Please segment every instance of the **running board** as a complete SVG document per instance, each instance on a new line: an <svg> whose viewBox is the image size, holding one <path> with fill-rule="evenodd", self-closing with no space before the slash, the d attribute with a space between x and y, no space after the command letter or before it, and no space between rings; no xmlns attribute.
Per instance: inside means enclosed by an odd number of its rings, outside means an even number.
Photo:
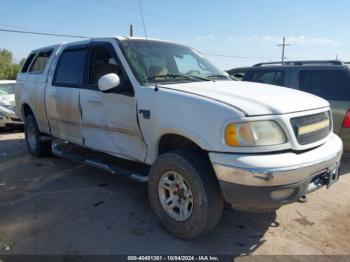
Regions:
<svg viewBox="0 0 350 262"><path fill-rule="evenodd" d="M123 168L112 163L108 163L87 157L82 154L74 153L72 148L67 147L68 143L64 143L62 149L62 143L54 141L52 144L52 152L55 156L69 160L81 163L86 165L104 170L113 174L128 178L138 182L143 183L148 181L148 177L147 175L134 172L128 169Z"/></svg>

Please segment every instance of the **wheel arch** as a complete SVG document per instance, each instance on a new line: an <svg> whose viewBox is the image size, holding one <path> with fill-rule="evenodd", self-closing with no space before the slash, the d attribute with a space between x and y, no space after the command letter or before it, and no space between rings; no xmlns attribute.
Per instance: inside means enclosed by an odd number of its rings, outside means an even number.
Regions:
<svg viewBox="0 0 350 262"><path fill-rule="evenodd" d="M164 132L158 139L156 146L156 156L158 156L162 154L172 150L183 149L188 149L202 151L208 151L209 147L209 146L200 136L196 136L192 134L171 130L173 131Z"/></svg>
<svg viewBox="0 0 350 262"><path fill-rule="evenodd" d="M21 109L20 113L21 111L21 116L24 121L25 121L26 117L29 115L33 115L35 117L34 113L32 109L28 103L24 103L24 105L23 103Z"/></svg>

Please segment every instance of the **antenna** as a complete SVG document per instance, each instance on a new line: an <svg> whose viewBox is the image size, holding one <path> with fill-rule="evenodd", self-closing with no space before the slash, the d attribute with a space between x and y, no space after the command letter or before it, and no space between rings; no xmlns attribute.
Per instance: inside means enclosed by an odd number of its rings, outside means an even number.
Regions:
<svg viewBox="0 0 350 262"><path fill-rule="evenodd" d="M129 36L132 37L133 37L133 26L134 25L130 24L129 31Z"/></svg>
<svg viewBox="0 0 350 262"><path fill-rule="evenodd" d="M142 21L144 32L146 39L148 38L147 34L146 29L144 18L143 11L141 3L141 0L138 0L139 10L140 8L140 13Z"/></svg>

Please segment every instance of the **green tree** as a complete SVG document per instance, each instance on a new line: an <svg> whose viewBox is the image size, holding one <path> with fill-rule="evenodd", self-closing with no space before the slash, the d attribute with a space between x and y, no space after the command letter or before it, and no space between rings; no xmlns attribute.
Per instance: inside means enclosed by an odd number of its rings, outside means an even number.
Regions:
<svg viewBox="0 0 350 262"><path fill-rule="evenodd" d="M19 64L20 69L24 64L26 60L26 58L22 58Z"/></svg>
<svg viewBox="0 0 350 262"><path fill-rule="evenodd" d="M12 80L16 79L17 73L19 72L20 66L19 64L14 63L13 59L13 55L12 52L6 49L0 49L0 80L4 80L8 79Z"/></svg>

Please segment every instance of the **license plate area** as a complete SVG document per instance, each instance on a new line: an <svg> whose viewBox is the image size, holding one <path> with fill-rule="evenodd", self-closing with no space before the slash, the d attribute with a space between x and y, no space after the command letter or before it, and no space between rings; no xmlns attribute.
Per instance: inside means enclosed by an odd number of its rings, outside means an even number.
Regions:
<svg viewBox="0 0 350 262"><path fill-rule="evenodd" d="M337 181L338 181L339 177L340 163L336 163L328 169L328 177L327 175L328 180L326 184L327 188L328 188Z"/></svg>
<svg viewBox="0 0 350 262"><path fill-rule="evenodd" d="M340 163L336 163L323 172L319 175L314 178L312 182L313 183L319 188L323 186L325 186L328 188L332 185L339 179L339 175Z"/></svg>
<svg viewBox="0 0 350 262"><path fill-rule="evenodd" d="M329 182L327 186L327 188L328 188L336 182L337 182L339 178L340 164L341 163L336 163L333 168L334 169L329 169L330 179L329 177Z"/></svg>

